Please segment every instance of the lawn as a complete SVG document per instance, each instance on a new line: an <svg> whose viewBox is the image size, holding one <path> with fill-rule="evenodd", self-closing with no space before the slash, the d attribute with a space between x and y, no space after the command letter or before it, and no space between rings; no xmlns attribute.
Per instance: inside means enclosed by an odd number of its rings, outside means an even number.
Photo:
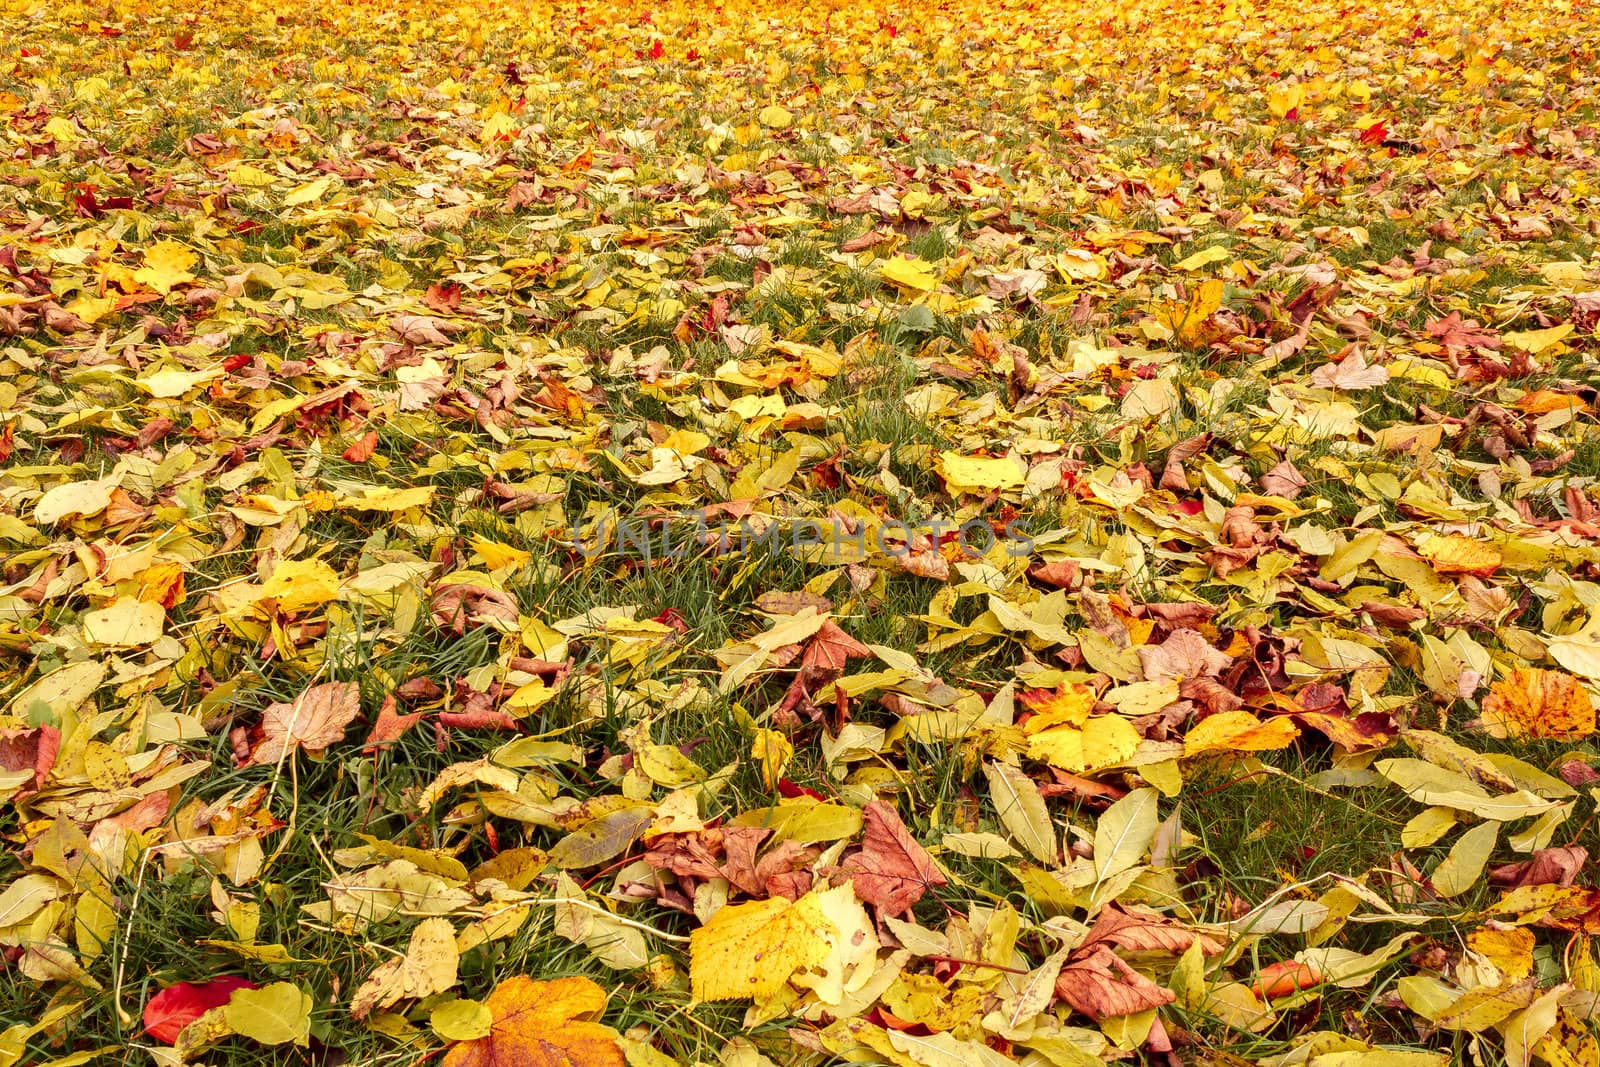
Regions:
<svg viewBox="0 0 1600 1067"><path fill-rule="evenodd" d="M0 2L0 1065L85 1063L660 1067L1192 1064L1600 1067L1600 883L1589 863L1600 790L1600 193L1600 19L1587 1L989 3L533 2Z"/></svg>

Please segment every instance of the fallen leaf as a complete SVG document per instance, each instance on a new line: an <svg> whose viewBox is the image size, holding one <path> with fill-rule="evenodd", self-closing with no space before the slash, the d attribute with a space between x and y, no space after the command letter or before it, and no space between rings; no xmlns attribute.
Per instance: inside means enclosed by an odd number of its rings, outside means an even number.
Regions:
<svg viewBox="0 0 1600 1067"><path fill-rule="evenodd" d="M440 1067L624 1067L625 1059L614 1031L594 1021L604 1010L608 999L604 990L586 977L567 977L545 982L518 975L501 981L483 1003L493 1020L487 1036L456 1043L445 1054Z"/></svg>

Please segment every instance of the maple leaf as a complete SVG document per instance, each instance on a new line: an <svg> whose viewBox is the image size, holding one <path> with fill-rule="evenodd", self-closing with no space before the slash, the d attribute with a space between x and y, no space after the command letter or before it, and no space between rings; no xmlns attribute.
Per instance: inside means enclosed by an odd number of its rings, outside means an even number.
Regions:
<svg viewBox="0 0 1600 1067"><path fill-rule="evenodd" d="M1501 348L1502 340L1495 334L1485 330L1476 319L1463 319L1459 312L1452 312L1441 319L1435 319L1427 323L1426 328L1429 335L1437 339L1446 350L1461 351L1474 347L1493 349Z"/></svg>
<svg viewBox="0 0 1600 1067"><path fill-rule="evenodd" d="M568 977L542 982L522 975L502 980L484 1001L492 1019L488 1036L454 1044L444 1056L440 1067L625 1067L625 1056L613 1030L592 1020L601 1016L608 999L604 990L586 977Z"/></svg>
<svg viewBox="0 0 1600 1067"><path fill-rule="evenodd" d="M861 850L847 857L841 867L850 873L858 898L878 908L881 915L900 915L910 910L929 888L945 885L947 881L926 851L912 836L892 806L876 799L863 807L865 834Z"/></svg>
<svg viewBox="0 0 1600 1067"><path fill-rule="evenodd" d="M872 650L856 640L829 619L825 621L806 647L801 660L803 666L807 668L843 671L849 658L872 656Z"/></svg>
<svg viewBox="0 0 1600 1067"><path fill-rule="evenodd" d="M247 765L275 764L297 749L318 753L343 739L346 727L360 712L359 688L353 683L323 683L309 688L293 701L274 703L263 711L261 728L262 736L245 761Z"/></svg>

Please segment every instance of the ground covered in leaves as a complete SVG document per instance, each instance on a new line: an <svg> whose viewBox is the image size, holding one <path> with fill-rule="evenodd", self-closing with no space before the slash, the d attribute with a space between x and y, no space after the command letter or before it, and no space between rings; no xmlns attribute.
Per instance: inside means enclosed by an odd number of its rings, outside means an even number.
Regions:
<svg viewBox="0 0 1600 1067"><path fill-rule="evenodd" d="M450 1067L874 1063L919 1066L1598 1064L1600 877L1589 861L1599 779L1600 543L1597 18L1584 0L1345 5L1328 2L775 3L75 2L0 1L0 835L0 1063L442 1063Z"/></svg>

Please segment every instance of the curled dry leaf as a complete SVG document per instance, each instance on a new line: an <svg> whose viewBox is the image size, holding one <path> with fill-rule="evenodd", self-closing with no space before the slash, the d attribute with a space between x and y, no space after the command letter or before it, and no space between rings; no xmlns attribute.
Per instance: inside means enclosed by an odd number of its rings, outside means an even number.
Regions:
<svg viewBox="0 0 1600 1067"><path fill-rule="evenodd" d="M353 683L322 683L309 688L292 702L271 704L262 714L261 738L250 752L247 765L274 764L298 748L317 754L343 739L347 727L360 712L359 688Z"/></svg>

